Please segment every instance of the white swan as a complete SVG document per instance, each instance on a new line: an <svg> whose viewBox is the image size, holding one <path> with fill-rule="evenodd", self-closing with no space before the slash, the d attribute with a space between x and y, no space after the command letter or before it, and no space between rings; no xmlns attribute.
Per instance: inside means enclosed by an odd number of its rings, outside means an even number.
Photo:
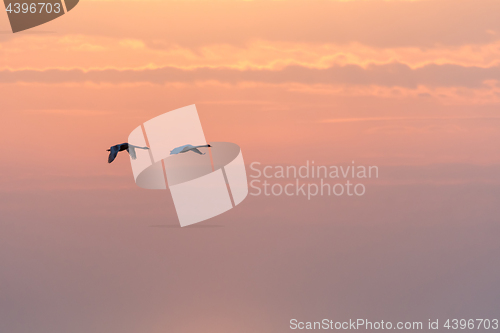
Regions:
<svg viewBox="0 0 500 333"><path fill-rule="evenodd" d="M173 149L173 150L170 151L170 155L182 153L185 153L189 151L192 151L198 154L203 155L206 153L203 153L199 150L196 148L207 147L212 147L209 145L205 145L193 146L189 144L187 144Z"/></svg>

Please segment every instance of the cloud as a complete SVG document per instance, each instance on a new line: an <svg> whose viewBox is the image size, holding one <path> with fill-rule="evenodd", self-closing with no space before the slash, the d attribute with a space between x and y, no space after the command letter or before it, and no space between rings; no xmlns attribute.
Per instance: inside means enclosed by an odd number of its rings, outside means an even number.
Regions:
<svg viewBox="0 0 500 333"><path fill-rule="evenodd" d="M408 121L413 122L418 121L441 120L447 121L454 120L495 120L500 119L500 117L494 117L492 116L488 117L482 116L484 117L379 117L357 118L341 118L325 119L319 122L326 123L337 123L360 122L373 122L398 121Z"/></svg>
<svg viewBox="0 0 500 333"><path fill-rule="evenodd" d="M212 81L233 84L244 82L254 82L272 84L295 83L307 84L356 85L371 85L391 87L402 87L414 89L421 85L432 87L457 87L476 88L483 87L486 81L489 86L500 80L500 66L488 68L474 67L467 67L455 65L429 65L414 69L406 65L398 63L392 63L383 65L370 65L365 68L356 65L336 66L324 69L309 68L301 66L288 66L280 70L256 69L240 70L228 68L197 68L193 70L188 70L171 67L138 70L96 69L85 71L77 69L67 70L58 69L36 70L6 70L0 71L0 83L7 83L31 82L52 84L63 83L81 83L85 82L119 84L144 82L154 84L163 84L171 82L191 83L195 82Z"/></svg>
<svg viewBox="0 0 500 333"><path fill-rule="evenodd" d="M188 69L200 67L222 67L238 69L281 69L287 66L294 65L322 69L334 66L358 65L364 68L374 64L380 65L396 62L407 65L413 69L432 64L441 65L449 64L467 67L473 66L486 68L500 65L500 41L481 45L463 45L459 47L436 46L432 48L424 49L412 47L390 48L380 48L354 43L346 45L284 42L257 40L242 46L227 44L212 44L197 49L172 45L164 45L162 40L155 41L155 46L162 45L162 49L148 44L143 39L126 39L80 35L46 36L25 35L13 40L0 43L0 53L9 61L4 63L4 68L21 69L75 68L77 63L78 68L86 70L96 68L130 69L147 67L151 68L167 66ZM31 56L34 51L38 54L36 58Z"/></svg>

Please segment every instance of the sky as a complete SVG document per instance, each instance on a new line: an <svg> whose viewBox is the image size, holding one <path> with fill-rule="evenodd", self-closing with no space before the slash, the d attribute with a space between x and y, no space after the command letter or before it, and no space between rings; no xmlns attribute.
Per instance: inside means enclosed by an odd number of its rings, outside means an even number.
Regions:
<svg viewBox="0 0 500 333"><path fill-rule="evenodd" d="M331 0L119 1L83 0L68 14L31 30L12 34L6 12L0 16L0 133L2 157L0 165L0 333L36 333L290 332L289 319L304 321L366 319L376 320L418 321L499 317L500 299L498 288L500 161L500 2L494 0L339 1ZM250 164L300 166L312 161L319 165L378 165L379 178L367 180L364 196L317 197L251 196L231 211L191 227L180 228L169 191L144 190L136 187L127 157L122 155L108 165L106 148L125 141L133 129L159 114L196 103L207 141L230 141L240 145L250 177Z"/></svg>

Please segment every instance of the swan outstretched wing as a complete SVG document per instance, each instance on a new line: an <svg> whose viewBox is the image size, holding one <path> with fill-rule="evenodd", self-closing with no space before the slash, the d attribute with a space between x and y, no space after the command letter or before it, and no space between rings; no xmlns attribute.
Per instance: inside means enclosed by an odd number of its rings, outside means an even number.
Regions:
<svg viewBox="0 0 500 333"><path fill-rule="evenodd" d="M138 157L136 157L135 146L131 145L129 145L127 150L133 160L134 160Z"/></svg>
<svg viewBox="0 0 500 333"><path fill-rule="evenodd" d="M110 147L110 153L108 157L108 163L109 163L113 162L117 155L119 151L119 147L117 145Z"/></svg>

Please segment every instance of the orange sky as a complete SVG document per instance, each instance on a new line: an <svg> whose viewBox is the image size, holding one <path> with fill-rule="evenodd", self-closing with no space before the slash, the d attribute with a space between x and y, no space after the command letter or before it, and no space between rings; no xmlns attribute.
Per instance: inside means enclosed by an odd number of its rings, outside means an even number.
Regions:
<svg viewBox="0 0 500 333"><path fill-rule="evenodd" d="M80 3L77 11L37 28L14 35L0 34L0 75L5 112L15 120L36 117L49 120L44 126L51 129L54 142L64 141L62 135L80 133L83 124L93 129L97 120L108 123L120 112L120 118L108 132L106 141L123 138L136 123L168 110L194 103L205 117L206 131L216 137L226 137L261 152L252 157L299 163L309 155L265 153L261 148L267 142L298 145L304 153L312 145L314 151L330 150L332 160L370 159L379 164L423 164L448 162L497 163L499 158L494 148L483 143L497 140L498 121L494 118L500 99L500 47L500 24L495 14L499 6L497 1L484 1L482 6L474 6L474 1L289 1L165 1L133 2L92 1ZM85 139L96 148L103 144L103 139L93 136ZM338 123L330 119L359 118L364 122ZM17 136L18 130L10 126L2 133L7 137ZM226 125L243 120L247 132ZM6 16L1 22L4 31L8 29ZM35 126L32 135L42 130Z"/></svg>

